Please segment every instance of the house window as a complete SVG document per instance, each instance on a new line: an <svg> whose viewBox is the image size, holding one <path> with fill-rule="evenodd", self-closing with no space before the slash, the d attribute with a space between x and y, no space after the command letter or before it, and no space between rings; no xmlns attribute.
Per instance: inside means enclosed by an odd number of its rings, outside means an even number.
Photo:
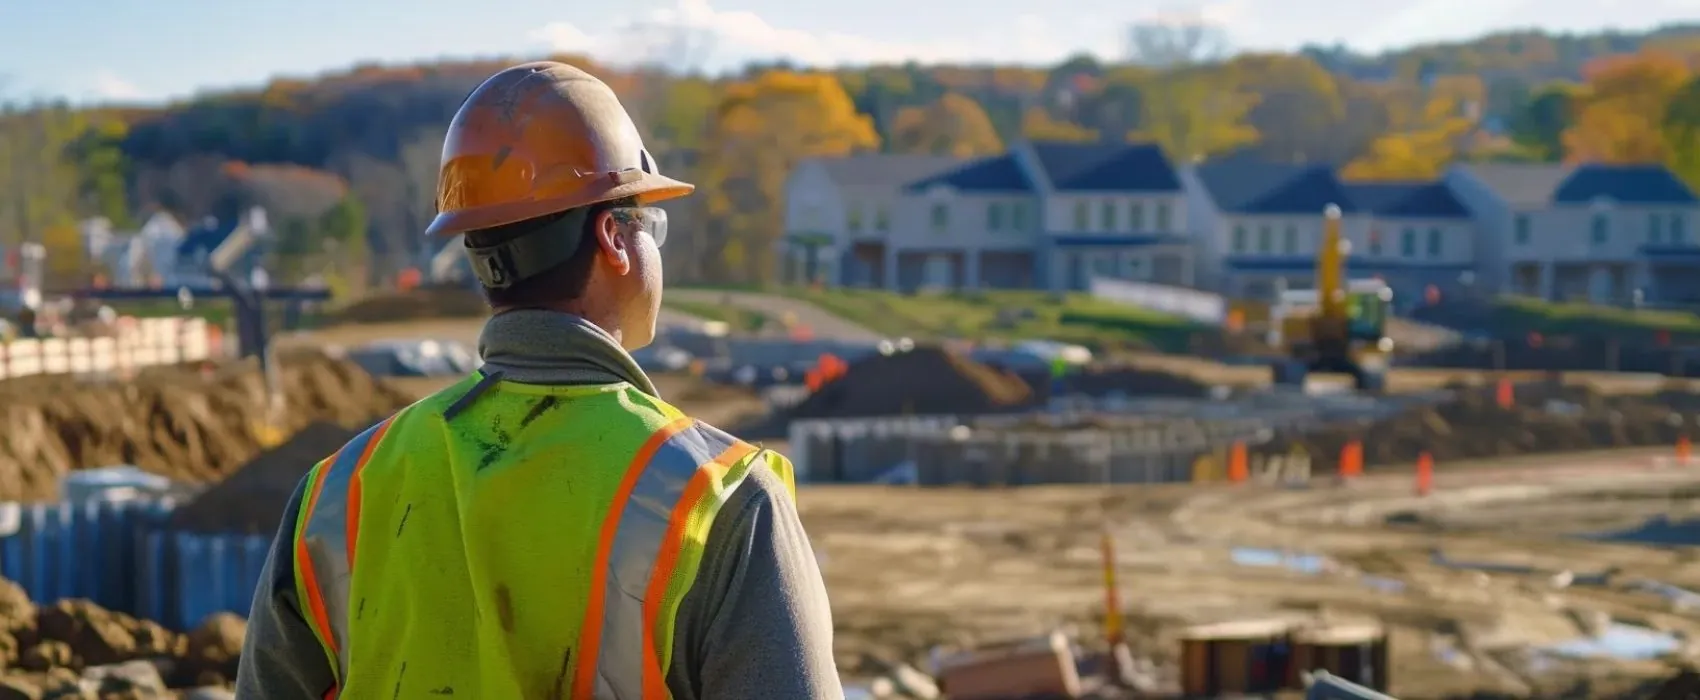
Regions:
<svg viewBox="0 0 1700 700"><path fill-rule="evenodd" d="M1648 217L1648 223L1647 240L1649 243L1656 244L1660 243L1663 232L1663 220L1658 213L1651 213Z"/></svg>
<svg viewBox="0 0 1700 700"><path fill-rule="evenodd" d="M1266 254L1272 252L1273 248L1272 233L1271 227L1267 225L1261 225L1258 231L1258 252Z"/></svg>
<svg viewBox="0 0 1700 700"><path fill-rule="evenodd" d="M1670 214L1669 229L1669 242L1675 244L1681 244L1685 242L1685 219L1681 214L1677 213Z"/></svg>
<svg viewBox="0 0 1700 700"><path fill-rule="evenodd" d="M1609 220L1605 214L1595 214L1592 219L1591 232L1591 242L1595 245L1600 245L1606 243L1609 237Z"/></svg>
<svg viewBox="0 0 1700 700"><path fill-rule="evenodd" d="M1114 254L1108 253L1100 253L1093 257L1092 264L1092 268L1094 275L1104 277L1117 277L1118 258Z"/></svg>
<svg viewBox="0 0 1700 700"><path fill-rule="evenodd" d="M938 232L942 232L948 227L949 221L949 210L948 205L941 203L936 203L932 205L931 214L931 220L932 228Z"/></svg>
<svg viewBox="0 0 1700 700"><path fill-rule="evenodd" d="M1074 229L1078 232L1084 232L1088 229L1089 219L1089 214L1087 202L1076 202L1074 210Z"/></svg>
<svg viewBox="0 0 1700 700"><path fill-rule="evenodd" d="M864 221L862 209L857 205L853 204L848 208L846 225L848 231L852 233L858 233L862 231Z"/></svg>
<svg viewBox="0 0 1700 700"><path fill-rule="evenodd" d="M1530 243L1531 231L1531 222L1528 214L1519 214L1515 216L1514 227L1514 242L1520 245L1524 245Z"/></svg>
<svg viewBox="0 0 1700 700"><path fill-rule="evenodd" d="M889 232L889 210L883 206L876 209L874 227L877 232Z"/></svg>
<svg viewBox="0 0 1700 700"><path fill-rule="evenodd" d="M1117 231L1117 208L1114 202L1104 202L1101 206L1101 226L1104 231L1109 232Z"/></svg>
<svg viewBox="0 0 1700 700"><path fill-rule="evenodd" d="M1288 254L1296 254L1298 251L1298 232L1296 226L1289 224L1286 228L1283 234L1283 244L1284 252Z"/></svg>
<svg viewBox="0 0 1700 700"><path fill-rule="evenodd" d="M1142 202L1136 202L1131 203L1129 218L1130 228L1136 232L1144 230L1145 225L1144 220L1144 210Z"/></svg>
<svg viewBox="0 0 1700 700"><path fill-rule="evenodd" d="M1443 248L1443 237L1441 229L1437 228L1431 228L1428 233L1427 246L1427 253L1429 257L1441 257Z"/></svg>
<svg viewBox="0 0 1700 700"><path fill-rule="evenodd" d="M992 231L998 231L1003 228L1004 220L1004 205L1000 202L992 202L987 205L986 217L987 219L987 228Z"/></svg>
<svg viewBox="0 0 1700 700"><path fill-rule="evenodd" d="M1232 248L1234 253L1246 253L1249 249L1249 237L1247 229L1242 225L1235 225L1233 229Z"/></svg>
<svg viewBox="0 0 1700 700"><path fill-rule="evenodd" d="M1158 233L1167 233L1170 229L1170 214L1168 204L1159 202L1156 206L1156 220L1155 231Z"/></svg>
<svg viewBox="0 0 1700 700"><path fill-rule="evenodd" d="M1401 238L1401 251L1403 256L1408 257L1415 257L1417 253L1417 232L1411 228L1407 228L1402 231Z"/></svg>
<svg viewBox="0 0 1700 700"><path fill-rule="evenodd" d="M1027 205L1022 202L1016 202L1011 204L1010 219L1010 230L1017 232L1025 231L1028 227L1027 218Z"/></svg>

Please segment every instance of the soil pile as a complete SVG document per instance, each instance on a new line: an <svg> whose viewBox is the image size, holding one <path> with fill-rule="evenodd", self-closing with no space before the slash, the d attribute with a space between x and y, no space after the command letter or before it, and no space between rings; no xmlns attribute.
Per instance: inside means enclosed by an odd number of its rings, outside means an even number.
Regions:
<svg viewBox="0 0 1700 700"><path fill-rule="evenodd" d="M483 298L474 291L461 288L425 288L404 292L387 292L365 297L329 314L331 323L366 324L441 318L475 318L488 315L490 310Z"/></svg>
<svg viewBox="0 0 1700 700"><path fill-rule="evenodd" d="M74 386L53 392L9 392L0 403L0 423L8 427L0 437L0 500L39 500L56 498L59 481L69 470L128 464L184 482L219 481L261 451L265 398L264 380L252 364L244 364L210 377L188 371L156 372L129 383ZM279 373L286 400L279 427L287 435L316 420L361 428L409 403L407 396L371 377L353 364L314 353L294 353L279 357Z"/></svg>
<svg viewBox="0 0 1700 700"><path fill-rule="evenodd" d="M1668 392L1653 396L1605 396L1586 388L1532 385L1519 389L1515 404L1502 409L1489 389L1463 389L1453 401L1408 412L1397 417L1372 424L1330 427L1310 434L1279 439L1259 451L1286 453L1298 446L1311 456L1313 469L1336 469L1341 447L1351 439L1362 440L1365 465L1410 465L1425 450L1437 461L1461 461L1555 452L1670 445L1682 434L1695 434L1691 417L1685 430L1681 416L1700 405L1700 396Z"/></svg>
<svg viewBox="0 0 1700 700"><path fill-rule="evenodd" d="M188 635L177 634L156 623L107 610L86 600L66 600L38 608L30 603L24 591L10 581L0 580L0 665L6 669L0 680L0 698L27 697L94 697L158 697L169 688L228 684L234 679L245 623L235 615L215 615Z"/></svg>
<svg viewBox="0 0 1700 700"><path fill-rule="evenodd" d="M1021 407L1031 401L1032 389L1017 375L995 369L939 348L925 347L891 355L875 355L851 364L842 376L823 386L789 412L788 419L815 418L994 413Z"/></svg>
<svg viewBox="0 0 1700 700"><path fill-rule="evenodd" d="M183 530L212 533L238 532L269 533L277 528L288 501L298 483L312 466L334 453L354 437L358 432L329 422L317 422L307 426L281 445L263 453L174 513L172 519L173 526Z"/></svg>

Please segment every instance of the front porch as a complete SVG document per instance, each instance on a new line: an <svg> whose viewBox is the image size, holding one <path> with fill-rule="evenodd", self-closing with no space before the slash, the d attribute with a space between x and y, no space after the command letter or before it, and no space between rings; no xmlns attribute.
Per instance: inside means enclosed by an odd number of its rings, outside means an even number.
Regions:
<svg viewBox="0 0 1700 700"><path fill-rule="evenodd" d="M1088 289L1091 278L1098 277L1185 287L1194 287L1196 274L1192 247L1180 242L1143 242L1131 244L1082 244L1060 245L1051 251L1048 269L1049 288L1058 291L1083 291Z"/></svg>

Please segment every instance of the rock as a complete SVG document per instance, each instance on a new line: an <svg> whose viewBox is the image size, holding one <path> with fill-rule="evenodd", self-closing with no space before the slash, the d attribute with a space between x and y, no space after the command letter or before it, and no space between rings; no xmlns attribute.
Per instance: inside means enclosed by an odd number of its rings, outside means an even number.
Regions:
<svg viewBox="0 0 1700 700"><path fill-rule="evenodd" d="M241 616L230 613L218 613L208 617L194 630L188 634L185 660L188 670L199 675L209 672L228 678L234 678L246 631L246 622Z"/></svg>
<svg viewBox="0 0 1700 700"><path fill-rule="evenodd" d="M8 675L0 678L0 700L39 700L42 696L42 690L39 679L23 675Z"/></svg>
<svg viewBox="0 0 1700 700"><path fill-rule="evenodd" d="M58 602L40 611L37 617L40 634L43 639L65 642L84 664L98 666L127 661L138 657L137 642L133 630L139 626L135 619L123 614L109 611L87 600L67 600Z"/></svg>
<svg viewBox="0 0 1700 700"><path fill-rule="evenodd" d="M0 579L0 627L11 629L20 622L29 621L33 622L36 615L36 608L23 588L12 581Z"/></svg>
<svg viewBox="0 0 1700 700"><path fill-rule="evenodd" d="M71 667L75 659L71 646L64 642L53 640L48 640L40 643L23 652L20 658L19 664L22 668L33 671L44 672L52 669Z"/></svg>

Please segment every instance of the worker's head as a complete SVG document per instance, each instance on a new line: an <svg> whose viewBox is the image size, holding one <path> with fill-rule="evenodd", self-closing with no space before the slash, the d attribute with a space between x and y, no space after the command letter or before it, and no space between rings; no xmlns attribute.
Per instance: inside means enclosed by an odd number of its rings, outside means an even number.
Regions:
<svg viewBox="0 0 1700 700"><path fill-rule="evenodd" d="M549 308L577 313L616 335L628 350L643 346L653 339L662 283L659 249L667 234L667 218L654 204L691 193L694 186L662 176L628 115L607 85L575 67L541 61L499 71L473 91L452 120L444 145L437 202L439 212L426 235L445 237L462 233L474 269L493 308Z"/></svg>

